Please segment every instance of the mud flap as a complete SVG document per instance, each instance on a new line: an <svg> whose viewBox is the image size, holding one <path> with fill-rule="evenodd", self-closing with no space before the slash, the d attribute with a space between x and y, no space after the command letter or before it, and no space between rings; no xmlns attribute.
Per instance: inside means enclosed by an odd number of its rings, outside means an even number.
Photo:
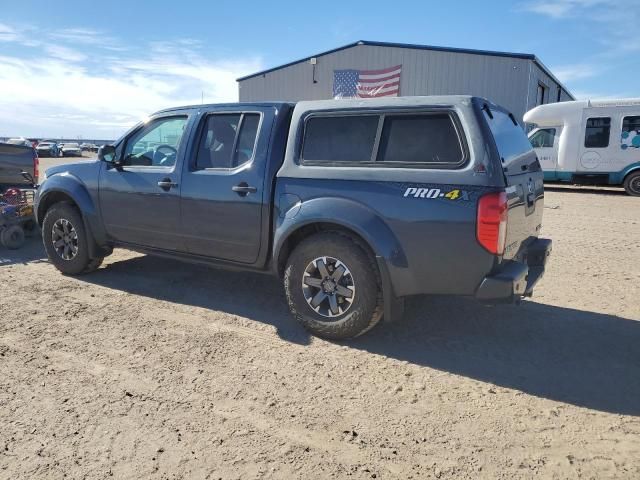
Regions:
<svg viewBox="0 0 640 480"><path fill-rule="evenodd" d="M396 297L394 293L386 263L383 257L376 256L377 263L381 278L382 286L384 308L383 319L384 323L390 323L401 319L404 313L404 299Z"/></svg>

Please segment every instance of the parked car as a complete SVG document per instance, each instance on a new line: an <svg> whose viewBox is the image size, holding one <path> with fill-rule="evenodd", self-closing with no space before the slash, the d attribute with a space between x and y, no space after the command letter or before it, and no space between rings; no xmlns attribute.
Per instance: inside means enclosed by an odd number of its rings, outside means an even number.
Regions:
<svg viewBox="0 0 640 480"><path fill-rule="evenodd" d="M578 184L622 185L629 195L640 196L640 99L623 99L619 100L589 100L558 103L538 106L525 114L524 121L538 126L531 132L529 137L543 168L545 180L567 182Z"/></svg>
<svg viewBox="0 0 640 480"><path fill-rule="evenodd" d="M317 336L340 339L362 335L384 317L389 321L401 315L404 297L421 294L446 294L476 297L482 302L516 302L532 293L551 251L551 240L538 238L543 218L543 172L524 132L510 113L484 99L464 96L305 101L296 104L282 103L230 104L176 108L155 113L148 122L137 125L116 144L102 147L97 161L50 167L36 197L38 222L43 226L45 249L50 260L62 273L76 275L94 271L115 246L227 268L268 271L282 279L289 307L295 319Z"/></svg>
<svg viewBox="0 0 640 480"><path fill-rule="evenodd" d="M64 143L61 150L62 152L62 156L65 157L69 156L74 157L81 157L82 155L82 151L79 144L77 143Z"/></svg>
<svg viewBox="0 0 640 480"><path fill-rule="evenodd" d="M33 147L33 142L23 137L14 137L16 138L11 138L5 141L6 144L23 146L32 147Z"/></svg>
<svg viewBox="0 0 640 480"><path fill-rule="evenodd" d="M45 141L38 143L36 149L39 157L59 157L59 152L58 145L54 142Z"/></svg>
<svg viewBox="0 0 640 480"><path fill-rule="evenodd" d="M39 165L38 155L35 149L30 146L5 143L0 143L0 193L8 187L13 187L27 185L31 185L33 181L37 182ZM33 178L30 180L21 173L25 172Z"/></svg>

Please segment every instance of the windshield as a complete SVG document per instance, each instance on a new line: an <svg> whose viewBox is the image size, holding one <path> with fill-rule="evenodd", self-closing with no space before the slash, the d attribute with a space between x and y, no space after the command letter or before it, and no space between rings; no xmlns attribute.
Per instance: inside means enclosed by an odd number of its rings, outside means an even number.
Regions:
<svg viewBox="0 0 640 480"><path fill-rule="evenodd" d="M70 148L77 148L79 145L76 143L68 143L64 145L65 147Z"/></svg>

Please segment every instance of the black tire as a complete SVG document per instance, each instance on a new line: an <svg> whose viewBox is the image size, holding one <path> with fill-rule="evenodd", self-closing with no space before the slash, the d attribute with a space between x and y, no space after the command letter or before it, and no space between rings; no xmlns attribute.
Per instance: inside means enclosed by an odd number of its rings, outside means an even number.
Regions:
<svg viewBox="0 0 640 480"><path fill-rule="evenodd" d="M44 219L42 230L43 243L49 259L54 266L61 272L68 275L79 275L89 273L97 269L104 259L100 257L93 259L89 257L88 241L82 217L78 210L72 205L65 203L58 203L51 207L47 212ZM57 237L54 231L54 225L59 233L61 223L68 224L75 231L74 242L75 252L71 258L62 258L67 250L60 253L58 249L53 245Z"/></svg>
<svg viewBox="0 0 640 480"><path fill-rule="evenodd" d="M25 241L25 235L24 231L21 226L17 225L11 225L4 228L0 231L0 243L9 249L13 250L18 249L24 245Z"/></svg>
<svg viewBox="0 0 640 480"><path fill-rule="evenodd" d="M625 177L624 183L624 187L627 194L633 196L640 196L640 171L636 171L629 174Z"/></svg>
<svg viewBox="0 0 640 480"><path fill-rule="evenodd" d="M383 313L383 302L379 274L373 258L349 236L338 232L328 232L314 235L305 239L296 247L287 260L284 277L284 288L291 313L306 329L316 336L337 340L343 340L359 336L367 332L379 322ZM337 260L348 269L348 281L353 288L352 301L344 312L329 318L315 310L312 306L313 299L307 299L322 291L320 287L311 287L317 290L311 290L303 285L303 280L314 261L325 257L325 262L330 263L330 259ZM330 312L328 295L325 295L327 305L326 314ZM345 299L337 296L343 303Z"/></svg>

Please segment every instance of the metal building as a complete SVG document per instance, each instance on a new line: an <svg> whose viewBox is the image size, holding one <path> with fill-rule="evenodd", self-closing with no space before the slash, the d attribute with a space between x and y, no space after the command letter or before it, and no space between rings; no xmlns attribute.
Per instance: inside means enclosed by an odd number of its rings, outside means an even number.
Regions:
<svg viewBox="0 0 640 480"><path fill-rule="evenodd" d="M542 63L535 55L453 48L365 41L360 41L270 69L238 78L240 102L277 100L290 101L334 98L338 82L357 77L358 73L387 72L400 66L400 79L392 79L399 88L399 92L390 88L385 91L403 96L428 95L466 94L484 97L510 110L518 120L522 121L524 113L537 105L575 99L572 95ZM370 78L382 78L378 75Z"/></svg>

